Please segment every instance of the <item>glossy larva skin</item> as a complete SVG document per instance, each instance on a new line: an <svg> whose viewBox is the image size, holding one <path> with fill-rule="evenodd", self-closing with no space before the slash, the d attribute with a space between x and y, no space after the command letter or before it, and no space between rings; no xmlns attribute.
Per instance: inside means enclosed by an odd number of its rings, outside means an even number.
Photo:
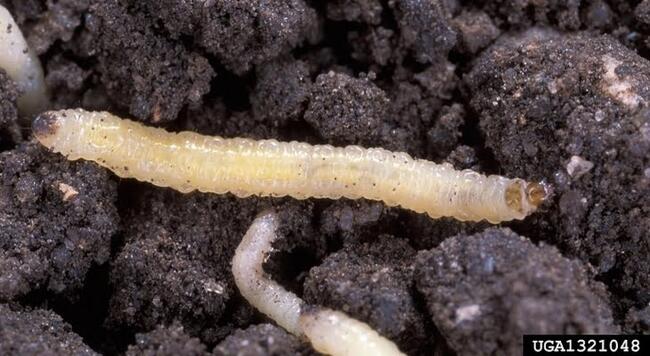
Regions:
<svg viewBox="0 0 650 356"><path fill-rule="evenodd" d="M302 330L311 343L314 349L324 354L344 356L370 355L377 356L393 356L404 355L394 343L380 335L368 325L349 317L345 314L337 311L326 309L316 309L318 310L303 313L300 317L300 323Z"/></svg>
<svg viewBox="0 0 650 356"><path fill-rule="evenodd" d="M276 231L279 223L276 213L272 211L267 211L260 214L254 221L237 248L232 263L232 270L235 282L241 294L247 301L261 312L268 316L287 331L297 336L303 336L299 323L299 318L303 302L297 295L288 291L266 275L263 269L263 263L272 249L271 243L277 238Z"/></svg>
<svg viewBox="0 0 650 356"><path fill-rule="evenodd" d="M7 9L0 5L0 68L4 69L11 79L15 81L21 91L21 95L18 99L18 106L21 112L27 115L36 114L47 107L49 101L42 67L40 61L36 55L29 47L20 29Z"/></svg>
<svg viewBox="0 0 650 356"><path fill-rule="evenodd" d="M230 192L242 198L251 195L268 196L289 196L299 199L312 198L364 198L381 201L390 206L398 205L417 212L424 212L434 218L448 216L461 220L498 222L523 218L535 209L527 206L518 211L509 207L504 198L507 187L512 184L526 184L518 179L510 179L499 176L485 176L469 170L457 171L450 165L415 159L404 153L395 153L379 148L366 149L357 146L339 147L292 142L285 143L272 140L228 139L200 135L192 132L170 133L165 130L149 127L102 112L87 112L80 109L50 113L57 118L56 129L51 135L37 137L44 145L73 159L91 160L110 169L121 177L133 178L184 192L195 190L217 193Z"/></svg>

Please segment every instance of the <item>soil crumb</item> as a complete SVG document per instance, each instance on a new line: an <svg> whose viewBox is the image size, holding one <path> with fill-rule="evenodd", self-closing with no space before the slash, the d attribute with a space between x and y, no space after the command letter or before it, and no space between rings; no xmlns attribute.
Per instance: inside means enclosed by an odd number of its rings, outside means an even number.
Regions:
<svg viewBox="0 0 650 356"><path fill-rule="evenodd" d="M4 355L75 355L94 356L99 354L90 349L82 340L60 316L50 311L37 309L33 310L25 309L9 304L0 304L0 353Z"/></svg>
<svg viewBox="0 0 650 356"><path fill-rule="evenodd" d="M432 320L458 355L488 355L500 352L513 355L522 353L522 334L585 333L617 333L619 328L613 322L612 312L608 305L608 295L603 284L593 281L593 272L578 261L565 258L553 247L545 245L536 246L528 240L507 229L490 228L481 233L469 236L461 235L445 240L438 248L419 252L415 263L415 279L418 290L424 295Z"/></svg>

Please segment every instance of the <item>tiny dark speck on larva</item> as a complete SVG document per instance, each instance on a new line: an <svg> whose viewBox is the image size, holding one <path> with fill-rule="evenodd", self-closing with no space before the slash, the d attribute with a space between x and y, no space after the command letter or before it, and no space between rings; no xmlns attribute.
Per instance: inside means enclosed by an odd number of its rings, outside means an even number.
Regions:
<svg viewBox="0 0 650 356"><path fill-rule="evenodd" d="M41 138L46 137L55 133L58 127L57 122L56 116L51 113L46 112L39 115L35 118L32 124L32 129L33 133L37 138Z"/></svg>

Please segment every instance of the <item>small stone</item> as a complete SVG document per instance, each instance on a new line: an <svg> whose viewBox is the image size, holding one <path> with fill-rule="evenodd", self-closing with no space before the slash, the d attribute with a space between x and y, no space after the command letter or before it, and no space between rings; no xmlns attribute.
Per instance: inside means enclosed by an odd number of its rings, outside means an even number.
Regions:
<svg viewBox="0 0 650 356"><path fill-rule="evenodd" d="M471 305L461 307L456 310L456 323L460 323L466 320L471 320L473 319L480 314L480 309L479 305L473 304Z"/></svg>
<svg viewBox="0 0 650 356"><path fill-rule="evenodd" d="M566 169L569 174L572 178L578 178L590 171L594 167L593 163L579 156L574 155L570 159L569 163L567 164Z"/></svg>
<svg viewBox="0 0 650 356"><path fill-rule="evenodd" d="M58 188L63 194L63 202L67 202L76 197L79 193L76 189L69 185L64 183L59 183Z"/></svg>

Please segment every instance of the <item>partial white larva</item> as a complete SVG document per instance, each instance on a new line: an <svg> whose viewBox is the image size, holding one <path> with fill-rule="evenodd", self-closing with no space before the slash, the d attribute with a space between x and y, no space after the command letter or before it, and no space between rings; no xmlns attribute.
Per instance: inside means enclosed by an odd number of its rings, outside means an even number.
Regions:
<svg viewBox="0 0 650 356"><path fill-rule="evenodd" d="M0 5L0 68L4 69L11 79L15 81L21 91L21 95L18 99L18 107L21 112L27 115L34 115L46 109L48 105L49 101L42 68L40 61L36 55L29 47L20 29L7 9Z"/></svg>
<svg viewBox="0 0 650 356"><path fill-rule="evenodd" d="M240 197L255 196L290 196L298 199L313 198L363 198L382 201L389 206L400 206L418 212L425 212L434 218L448 216L461 220L498 222L526 218L547 196L543 185L497 176L485 176L470 170L458 171L448 164L440 164L412 158L407 153L395 153L379 148L365 149L357 146L339 147L292 142L285 143L272 140L228 139L204 136L191 132L172 133L128 120L124 120L105 112L89 112L78 109L44 113L35 120L33 126L34 134L41 143L52 150L63 154L72 160L81 159L91 160L110 169L119 176L132 178L185 192L196 190L204 192L223 193L230 192Z"/></svg>
<svg viewBox="0 0 650 356"><path fill-rule="evenodd" d="M303 332L310 341L314 349L322 353L331 355L352 356L366 355L373 356L404 355L393 342L381 336L367 324L354 319L341 312L322 308L314 308L316 309L303 311L300 316L300 325Z"/></svg>
<svg viewBox="0 0 650 356"><path fill-rule="evenodd" d="M252 305L294 335L307 338L316 350L326 354L342 356L394 356L403 355L394 343L380 335L368 325L352 318L343 313L324 308L306 307L302 299L285 289L266 275L263 270L263 263L272 249L272 244L277 238L278 217L274 211L266 211L258 216L253 222L237 248L233 260L232 270L235 281L243 297Z"/></svg>
<svg viewBox="0 0 650 356"><path fill-rule="evenodd" d="M299 297L285 289L273 280L267 277L263 270L263 262L272 249L271 243L277 238L276 232L278 225L278 218L275 212L268 211L259 215L253 222L237 248L232 263L232 270L235 282L242 296L253 306L272 319L279 325L289 332L297 336L302 335L299 323L299 317L303 302Z"/></svg>

